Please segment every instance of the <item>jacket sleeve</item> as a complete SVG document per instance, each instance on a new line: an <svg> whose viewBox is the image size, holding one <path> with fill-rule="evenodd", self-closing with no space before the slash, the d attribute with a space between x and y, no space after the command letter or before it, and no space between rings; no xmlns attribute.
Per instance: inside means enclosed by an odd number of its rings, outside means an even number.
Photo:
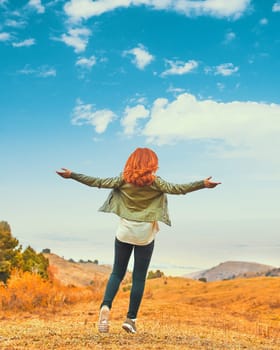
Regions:
<svg viewBox="0 0 280 350"><path fill-rule="evenodd" d="M106 188L118 188L123 181L121 177L121 176L114 177L108 178L101 178L88 176L84 175L73 172L71 174L71 178L86 185L91 187Z"/></svg>
<svg viewBox="0 0 280 350"><path fill-rule="evenodd" d="M205 188L204 181L204 180L189 183L185 184L174 184L166 181L159 177L156 177L154 184L161 192L169 194L184 194L198 190Z"/></svg>

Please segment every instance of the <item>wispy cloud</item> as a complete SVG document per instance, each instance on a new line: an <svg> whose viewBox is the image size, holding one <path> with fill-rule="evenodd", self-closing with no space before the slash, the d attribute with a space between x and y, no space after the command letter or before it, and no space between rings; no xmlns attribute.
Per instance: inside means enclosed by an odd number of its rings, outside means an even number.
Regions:
<svg viewBox="0 0 280 350"><path fill-rule="evenodd" d="M262 25L267 25L268 23L268 19L267 18L263 18L258 22Z"/></svg>
<svg viewBox="0 0 280 350"><path fill-rule="evenodd" d="M251 0L242 0L220 1L206 0L202 1L192 0L98 0L94 1L90 0L71 0L65 4L64 9L67 15L74 21L78 21L82 19L87 19L94 16L98 16L104 13L120 8L126 8L134 6L145 6L150 7L155 10L166 10L178 12L188 16L196 16L207 15L217 17L227 17L236 19L240 17L249 7Z"/></svg>
<svg viewBox="0 0 280 350"><path fill-rule="evenodd" d="M40 14L44 13L45 11L45 7L42 5L41 0L29 0L28 5L28 7L30 7L34 9Z"/></svg>
<svg viewBox="0 0 280 350"><path fill-rule="evenodd" d="M246 10L248 10L251 0L242 0L222 1L204 0L206 1L186 0L176 0L173 5L175 10L184 14L187 16L197 16L206 15L221 18L226 17L230 18L237 19L243 15Z"/></svg>
<svg viewBox="0 0 280 350"><path fill-rule="evenodd" d="M144 106L139 104L140 105L138 105L134 107L126 107L124 114L124 116L121 121L121 124L124 128L124 134L129 135L131 135L137 132L137 123L139 119L144 119L148 117L149 115L149 110L147 110Z"/></svg>
<svg viewBox="0 0 280 350"><path fill-rule="evenodd" d="M223 91L225 89L225 85L223 83L219 82L218 81L217 86L220 91Z"/></svg>
<svg viewBox="0 0 280 350"><path fill-rule="evenodd" d="M47 68L43 68L39 70L37 76L38 74L38 77L46 78L49 77L55 77L56 75L57 74L55 69L54 68L50 68L46 67Z"/></svg>
<svg viewBox="0 0 280 350"><path fill-rule="evenodd" d="M272 9L273 12L280 12L280 1L278 1L274 3Z"/></svg>
<svg viewBox="0 0 280 350"><path fill-rule="evenodd" d="M73 47L75 52L78 53L85 51L91 32L88 28L82 27L84 28L78 28L70 29L67 34L63 34L60 39L63 42L67 45L71 47Z"/></svg>
<svg viewBox="0 0 280 350"><path fill-rule="evenodd" d="M15 47L27 47L35 45L36 42L34 38L29 38L31 39L27 39L20 42L14 43L12 43L12 46Z"/></svg>
<svg viewBox="0 0 280 350"><path fill-rule="evenodd" d="M132 61L136 66L137 68L142 70L154 60L154 56L150 54L147 50L143 45L139 44L138 47L132 48L134 49L128 50L123 52L123 55L132 55L133 57Z"/></svg>
<svg viewBox="0 0 280 350"><path fill-rule="evenodd" d="M229 76L234 74L234 73L238 72L239 68L239 67L233 65L233 63L226 63L219 65L215 67L215 75Z"/></svg>
<svg viewBox="0 0 280 350"><path fill-rule="evenodd" d="M33 68L29 66L31 65L26 65L24 68L18 71L19 74L28 75L30 75L41 78L55 77L56 75L56 70L53 68L46 65L41 66L37 68Z"/></svg>
<svg viewBox="0 0 280 350"><path fill-rule="evenodd" d="M24 27L26 25L26 21L21 19L19 20L12 19L8 19L5 21L5 25L9 27L18 28Z"/></svg>
<svg viewBox="0 0 280 350"><path fill-rule="evenodd" d="M167 60L166 59L166 64L170 67L162 73L161 76L174 75L181 75L189 73L198 67L198 62L194 60L190 60L186 62L175 60L177 61Z"/></svg>
<svg viewBox="0 0 280 350"><path fill-rule="evenodd" d="M167 88L167 92L169 92L176 95L179 94L183 94L181 93L185 92L185 89L177 87L175 87L171 85L170 85L168 89Z"/></svg>
<svg viewBox="0 0 280 350"><path fill-rule="evenodd" d="M2 42L9 41L11 38L11 34L7 32L0 32L0 42Z"/></svg>
<svg viewBox="0 0 280 350"><path fill-rule="evenodd" d="M57 5L58 3L65 2L64 0L53 0L49 1L47 4L46 2L46 7L51 7Z"/></svg>
<svg viewBox="0 0 280 350"><path fill-rule="evenodd" d="M100 134L104 132L107 128L110 123L115 119L116 115L112 111L108 109L96 110L94 104L85 104L79 99L78 99L72 113L72 118L71 120L73 125L90 125L94 127L96 132Z"/></svg>
<svg viewBox="0 0 280 350"><path fill-rule="evenodd" d="M233 41L235 40L236 36L236 34L234 32L230 31L231 32L227 32L225 36L224 43L224 44L228 44Z"/></svg>
<svg viewBox="0 0 280 350"><path fill-rule="evenodd" d="M94 56L92 56L88 58L84 57L77 58L79 59L76 61L76 65L83 68L90 70L96 63L96 57Z"/></svg>

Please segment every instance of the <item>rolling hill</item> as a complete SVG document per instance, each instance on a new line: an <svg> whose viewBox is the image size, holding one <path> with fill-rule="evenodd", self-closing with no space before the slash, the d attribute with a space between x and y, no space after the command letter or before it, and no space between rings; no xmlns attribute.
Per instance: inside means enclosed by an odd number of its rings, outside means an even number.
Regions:
<svg viewBox="0 0 280 350"><path fill-rule="evenodd" d="M77 262L69 261L57 255L52 253L48 254L44 253L44 255L49 261L50 266L55 278L65 285L85 286L89 286L95 279L102 280L106 279L111 272L111 266L107 265L100 265L90 262Z"/></svg>
<svg viewBox="0 0 280 350"><path fill-rule="evenodd" d="M44 256L49 259L50 266L55 278L65 285L86 286L90 285L95 280L107 280L112 268L110 265L101 265L91 262L77 262L65 260L64 258L52 253L48 254L44 252ZM206 270L196 272L182 276L183 277L190 278L195 280L204 279L209 282L247 277L270 276L280 276L280 269L269 265L260 264L252 262L227 261Z"/></svg>
<svg viewBox="0 0 280 350"><path fill-rule="evenodd" d="M278 270L272 266L251 262L229 261L220 263L220 264L209 269L189 274L185 275L186 277L198 280L203 278L210 282L215 281L230 279L246 277L253 277L269 275L273 271Z"/></svg>

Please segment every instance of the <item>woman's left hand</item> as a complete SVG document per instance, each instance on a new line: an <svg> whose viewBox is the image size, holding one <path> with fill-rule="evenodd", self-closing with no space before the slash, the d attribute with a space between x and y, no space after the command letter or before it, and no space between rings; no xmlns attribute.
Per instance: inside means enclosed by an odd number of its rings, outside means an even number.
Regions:
<svg viewBox="0 0 280 350"><path fill-rule="evenodd" d="M62 168L62 171L56 171L57 174L64 178L70 178L71 176L72 171L68 169L64 168Z"/></svg>

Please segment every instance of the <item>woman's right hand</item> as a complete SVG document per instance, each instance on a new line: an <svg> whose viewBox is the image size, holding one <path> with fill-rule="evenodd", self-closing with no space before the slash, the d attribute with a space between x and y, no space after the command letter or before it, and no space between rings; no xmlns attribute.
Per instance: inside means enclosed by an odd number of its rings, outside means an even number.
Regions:
<svg viewBox="0 0 280 350"><path fill-rule="evenodd" d="M71 176L72 171L68 169L64 168L60 168L63 170L61 171L56 171L57 174L64 178L70 178Z"/></svg>
<svg viewBox="0 0 280 350"><path fill-rule="evenodd" d="M204 180L204 184L206 188L213 188L222 183L220 182L215 182L211 180L212 176L209 177Z"/></svg>

